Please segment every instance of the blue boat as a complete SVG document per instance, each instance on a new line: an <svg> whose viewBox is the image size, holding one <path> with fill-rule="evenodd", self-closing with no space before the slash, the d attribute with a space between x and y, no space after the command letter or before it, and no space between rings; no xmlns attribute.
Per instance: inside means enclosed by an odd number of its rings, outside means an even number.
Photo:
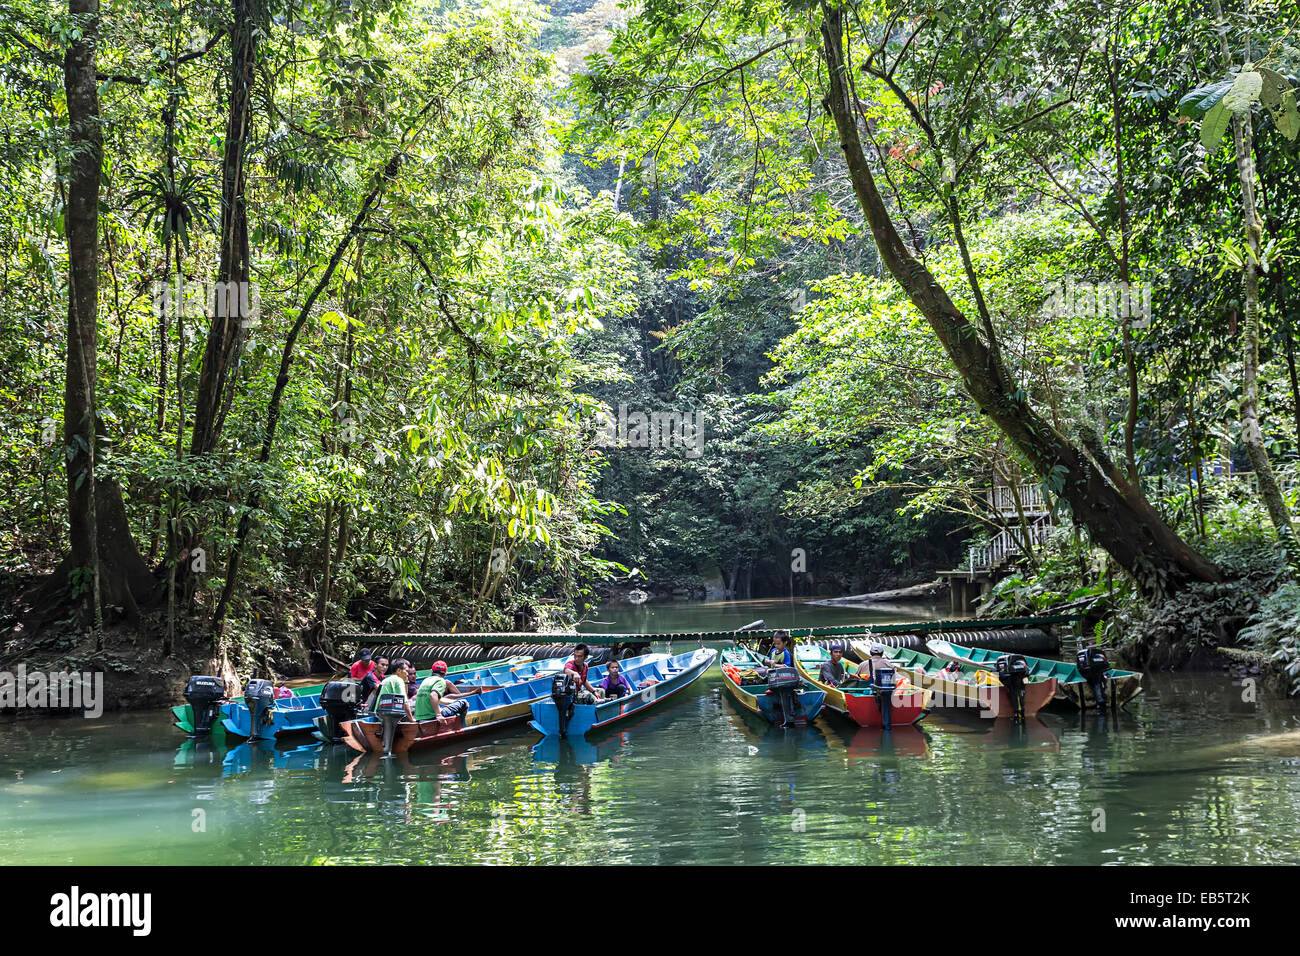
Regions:
<svg viewBox="0 0 1300 956"><path fill-rule="evenodd" d="M530 727L545 736L556 735L582 736L593 730L599 730L665 700L691 684L709 668L717 657L717 651L701 648L680 655L652 654L621 660L621 672L634 689L632 694L593 704L575 704L562 730L560 712L554 699L548 698L533 703ZM604 666L591 668L588 679L594 683L604 676Z"/></svg>
<svg viewBox="0 0 1300 956"><path fill-rule="evenodd" d="M467 680L457 675L449 675L449 679L460 685L477 686L503 686L528 681L541 676L551 676L563 669L564 664L571 659L571 655L548 659L495 665L475 674Z"/></svg>
<svg viewBox="0 0 1300 956"><path fill-rule="evenodd" d="M320 694L298 695L274 700L272 706L261 712L266 715L254 736L250 710L244 700L232 701L221 706L221 723L227 733L247 739L255 736L261 738L275 738L294 733L313 734L316 719L325 716L326 712L320 705Z"/></svg>
<svg viewBox="0 0 1300 956"><path fill-rule="evenodd" d="M466 696L467 712L461 716L412 722L402 721L398 723L392 749L393 754L453 743L466 736L494 731L528 718L532 703L550 695L554 671L544 672L530 679L485 689L480 693ZM368 715L340 724L342 743L360 752L382 752L382 725L377 718Z"/></svg>

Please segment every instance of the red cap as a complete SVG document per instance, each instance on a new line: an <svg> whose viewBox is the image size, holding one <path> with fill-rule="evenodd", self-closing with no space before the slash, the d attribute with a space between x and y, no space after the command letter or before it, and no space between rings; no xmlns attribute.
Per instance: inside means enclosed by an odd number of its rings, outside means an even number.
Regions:
<svg viewBox="0 0 1300 956"><path fill-rule="evenodd" d="M435 662L431 666L431 670L444 675L447 673L447 666L446 662L440 660Z"/></svg>

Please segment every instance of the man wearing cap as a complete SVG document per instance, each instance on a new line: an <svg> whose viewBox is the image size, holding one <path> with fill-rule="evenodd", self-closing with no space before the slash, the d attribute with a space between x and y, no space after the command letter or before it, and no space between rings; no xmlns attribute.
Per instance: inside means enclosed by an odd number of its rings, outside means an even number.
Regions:
<svg viewBox="0 0 1300 956"><path fill-rule="evenodd" d="M369 700L370 696L374 691L387 676L388 659L382 655L378 658L364 663L369 664L369 668L359 680L359 699L364 701Z"/></svg>
<svg viewBox="0 0 1300 956"><path fill-rule="evenodd" d="M823 663L819 670L819 682L832 687L838 687L845 682L847 676L842 658L844 653L839 646L830 648L830 660Z"/></svg>
<svg viewBox="0 0 1300 956"><path fill-rule="evenodd" d="M454 684L446 680L447 664L441 660L435 662L431 668L431 674L420 683L415 696L415 717L417 721L454 717L464 715L468 709L468 704Z"/></svg>
<svg viewBox="0 0 1300 956"><path fill-rule="evenodd" d="M368 648L362 648L359 654L358 660L353 663L350 668L350 677L355 680L359 681L363 679L368 673L374 669L374 663L372 659L372 651Z"/></svg>

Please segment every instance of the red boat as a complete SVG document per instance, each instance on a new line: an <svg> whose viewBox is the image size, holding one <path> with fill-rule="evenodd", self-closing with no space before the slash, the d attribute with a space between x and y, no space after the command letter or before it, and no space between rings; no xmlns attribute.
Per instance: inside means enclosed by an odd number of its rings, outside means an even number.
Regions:
<svg viewBox="0 0 1300 956"><path fill-rule="evenodd" d="M878 697L870 687L834 687L819 681L820 666L831 658L823 647L812 644L801 644L796 647L795 659L797 667L806 679L825 692L825 708L838 712L863 727L880 728L882 724ZM916 723L928 712L932 692L908 685L899 687L892 696L891 725L905 726Z"/></svg>

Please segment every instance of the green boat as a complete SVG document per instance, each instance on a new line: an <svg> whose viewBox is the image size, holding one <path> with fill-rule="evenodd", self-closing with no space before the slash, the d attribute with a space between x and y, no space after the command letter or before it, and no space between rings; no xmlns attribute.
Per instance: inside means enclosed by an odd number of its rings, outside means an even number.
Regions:
<svg viewBox="0 0 1300 956"><path fill-rule="evenodd" d="M527 655L518 655L493 661L462 664L448 667L447 676L452 677L470 678L478 676L478 672L486 672L493 669L529 662L533 659ZM187 734L193 734L194 730L192 706L188 702L172 708L176 726ZM318 696L326 685L322 684L308 685L291 689L294 697ZM431 670L427 669L417 672L416 676L419 681L431 675ZM213 728L215 734L218 730L217 721Z"/></svg>
<svg viewBox="0 0 1300 956"><path fill-rule="evenodd" d="M1014 717L1016 710L1015 704L993 668L979 666L959 660L947 661L935 655L906 648L884 647L885 658L916 686L933 692L931 707L935 709L971 708L993 717ZM1024 687L1023 712L1025 717L1032 716L1054 699L1058 683L1051 677L1036 678L1031 675ZM869 655L872 642L852 641L851 648L864 661Z"/></svg>
<svg viewBox="0 0 1300 956"><path fill-rule="evenodd" d="M1053 677L1058 682L1054 700L1083 709L1096 706L1095 692L1088 681L1073 663L1024 656L1030 668L1030 679L1035 681ZM996 660L1005 652L952 644L943 640L930 640L926 648L937 657L995 672ZM1124 705L1141 692L1142 673L1112 668L1104 675L1108 696L1119 705Z"/></svg>

